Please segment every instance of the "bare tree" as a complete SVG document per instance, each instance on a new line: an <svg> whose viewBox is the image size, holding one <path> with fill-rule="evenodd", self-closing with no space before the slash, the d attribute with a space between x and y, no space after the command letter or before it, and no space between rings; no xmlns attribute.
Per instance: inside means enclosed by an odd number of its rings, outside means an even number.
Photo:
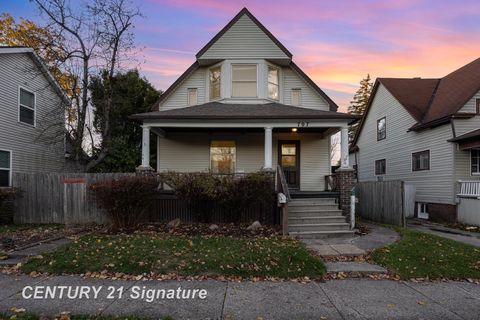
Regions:
<svg viewBox="0 0 480 320"><path fill-rule="evenodd" d="M62 41L61 45L56 45L64 52L65 62L62 66L72 76L70 93L74 111L69 120L69 131L73 140L73 157L79 163L83 154L83 148L85 141L89 138L92 149L98 148L100 152L92 152L93 156L86 165L88 170L101 163L107 154L110 136L109 121L109 114L112 107L112 85L107 86L105 94L106 100L103 105L105 117L104 129L100 133L100 140L97 145L94 140L92 129L87 121L91 108L89 90L91 76L97 74L103 70L108 70L108 78L111 80L120 67L120 62L134 47L133 34L131 30L133 26L133 20L141 15L138 8L134 7L131 2L124 0L90 0L86 3L74 2L67 0L30 0L36 3L42 16L46 18L47 28L57 35Z"/></svg>

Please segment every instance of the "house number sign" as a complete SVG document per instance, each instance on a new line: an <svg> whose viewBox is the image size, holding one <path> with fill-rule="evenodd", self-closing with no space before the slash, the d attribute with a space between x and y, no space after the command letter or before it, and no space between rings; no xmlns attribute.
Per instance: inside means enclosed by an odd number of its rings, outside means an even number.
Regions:
<svg viewBox="0 0 480 320"><path fill-rule="evenodd" d="M309 126L309 122L304 121L300 121L298 122L297 123L297 127L307 127Z"/></svg>

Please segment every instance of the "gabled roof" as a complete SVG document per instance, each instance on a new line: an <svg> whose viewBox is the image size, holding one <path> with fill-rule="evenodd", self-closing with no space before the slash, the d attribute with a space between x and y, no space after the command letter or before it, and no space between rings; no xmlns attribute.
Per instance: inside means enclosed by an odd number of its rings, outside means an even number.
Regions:
<svg viewBox="0 0 480 320"><path fill-rule="evenodd" d="M254 104L238 104L215 102L209 102L204 104L181 108L162 111L157 111L132 115L130 119L141 120L148 119L163 120L167 119L174 120L183 120L188 119L203 120L207 119L214 120L244 120L265 119L291 119L292 117L298 119L332 119L356 121L359 117L354 115L339 112L318 110L291 106L278 103Z"/></svg>
<svg viewBox="0 0 480 320"><path fill-rule="evenodd" d="M0 54L27 54L31 57L34 62L41 70L55 90L59 96L63 99L65 103L70 104L71 102L69 98L63 89L53 76L49 71L47 67L43 61L35 52L33 48L20 46L0 46Z"/></svg>
<svg viewBox="0 0 480 320"><path fill-rule="evenodd" d="M436 79L408 78L378 78L372 90L366 109L351 145L351 151L355 147L379 85L382 84L398 101L413 118L417 123L409 128L404 128L407 130L417 131L430 128L450 122L452 118L472 117L475 114L463 113L458 112L480 89L480 58L479 58L442 78Z"/></svg>
<svg viewBox="0 0 480 320"><path fill-rule="evenodd" d="M223 28L195 55L198 60L207 50L211 48L213 44L233 26L243 15L247 15L271 40L290 58L292 58L292 54L286 48L264 25L260 23L260 22L248 9L244 7L227 25Z"/></svg>
<svg viewBox="0 0 480 320"><path fill-rule="evenodd" d="M247 8L243 8L232 20L196 54L196 58L199 59L214 43L238 21L243 15L247 15L276 45L291 59L292 55L279 40L274 37L258 20ZM292 61L290 59L289 65L307 84L311 86L313 90L317 92L321 97L325 99L329 106L330 111L338 111L338 106L315 82L302 70ZM158 111L161 103L185 80L195 71L201 66L197 60L169 87L161 95L155 104L151 108L152 111Z"/></svg>

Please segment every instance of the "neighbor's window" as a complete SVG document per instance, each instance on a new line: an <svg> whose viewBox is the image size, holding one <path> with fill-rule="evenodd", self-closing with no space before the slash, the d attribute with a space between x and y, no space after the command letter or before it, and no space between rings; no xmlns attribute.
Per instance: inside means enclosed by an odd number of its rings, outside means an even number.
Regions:
<svg viewBox="0 0 480 320"><path fill-rule="evenodd" d="M257 97L257 65L241 64L239 65L232 65L232 97Z"/></svg>
<svg viewBox="0 0 480 320"><path fill-rule="evenodd" d="M221 98L220 97L221 85L220 87L221 77L221 67L219 66L211 69L210 70L210 100L217 99Z"/></svg>
<svg viewBox="0 0 480 320"><path fill-rule="evenodd" d="M291 96L291 104L295 106L300 106L302 102L301 95L301 89L292 89Z"/></svg>
<svg viewBox="0 0 480 320"><path fill-rule="evenodd" d="M416 171L429 170L430 168L430 152L431 151L427 150L425 151L417 152L412 154L412 171Z"/></svg>
<svg viewBox="0 0 480 320"><path fill-rule="evenodd" d="M11 155L10 151L8 151L0 150L0 187L6 187L10 186L11 168Z"/></svg>
<svg viewBox="0 0 480 320"><path fill-rule="evenodd" d="M472 175L480 175L480 149L472 149L471 152L471 171Z"/></svg>
<svg viewBox="0 0 480 320"><path fill-rule="evenodd" d="M197 104L197 92L198 92L197 88L189 88L188 91L188 106L198 105Z"/></svg>
<svg viewBox="0 0 480 320"><path fill-rule="evenodd" d="M19 116L19 121L25 123L32 125L35 125L35 97L34 93L28 91L22 88L20 88L20 93Z"/></svg>
<svg viewBox="0 0 480 320"><path fill-rule="evenodd" d="M479 114L480 114L480 99L476 99L476 113Z"/></svg>
<svg viewBox="0 0 480 320"><path fill-rule="evenodd" d="M269 66L268 69L268 97L271 99L278 100L279 98L279 72L278 68L273 67Z"/></svg>
<svg viewBox="0 0 480 320"><path fill-rule="evenodd" d="M380 160L376 160L375 163L375 175L382 175L386 174L386 159L382 159Z"/></svg>
<svg viewBox="0 0 480 320"><path fill-rule="evenodd" d="M384 117L378 120L377 121L377 142L386 138L386 118Z"/></svg>
<svg viewBox="0 0 480 320"><path fill-rule="evenodd" d="M211 172L219 174L231 174L235 173L236 151L235 141L227 141L215 140L211 142L210 150Z"/></svg>

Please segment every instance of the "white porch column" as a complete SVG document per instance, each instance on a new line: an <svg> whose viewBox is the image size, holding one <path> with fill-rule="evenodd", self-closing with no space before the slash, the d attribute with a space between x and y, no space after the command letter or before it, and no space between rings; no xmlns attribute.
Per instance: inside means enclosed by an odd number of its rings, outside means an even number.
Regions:
<svg viewBox="0 0 480 320"><path fill-rule="evenodd" d="M143 129L142 134L142 162L141 167L146 167L144 168L150 167L150 162L149 164L150 156L150 127L148 126L143 125L142 128Z"/></svg>
<svg viewBox="0 0 480 320"><path fill-rule="evenodd" d="M346 168L350 168L349 157L349 152L348 147L349 149L348 134L348 127L342 127L341 130L341 168L345 169Z"/></svg>
<svg viewBox="0 0 480 320"><path fill-rule="evenodd" d="M264 169L273 169L272 166L272 127L266 127L264 128L265 132L264 155Z"/></svg>

